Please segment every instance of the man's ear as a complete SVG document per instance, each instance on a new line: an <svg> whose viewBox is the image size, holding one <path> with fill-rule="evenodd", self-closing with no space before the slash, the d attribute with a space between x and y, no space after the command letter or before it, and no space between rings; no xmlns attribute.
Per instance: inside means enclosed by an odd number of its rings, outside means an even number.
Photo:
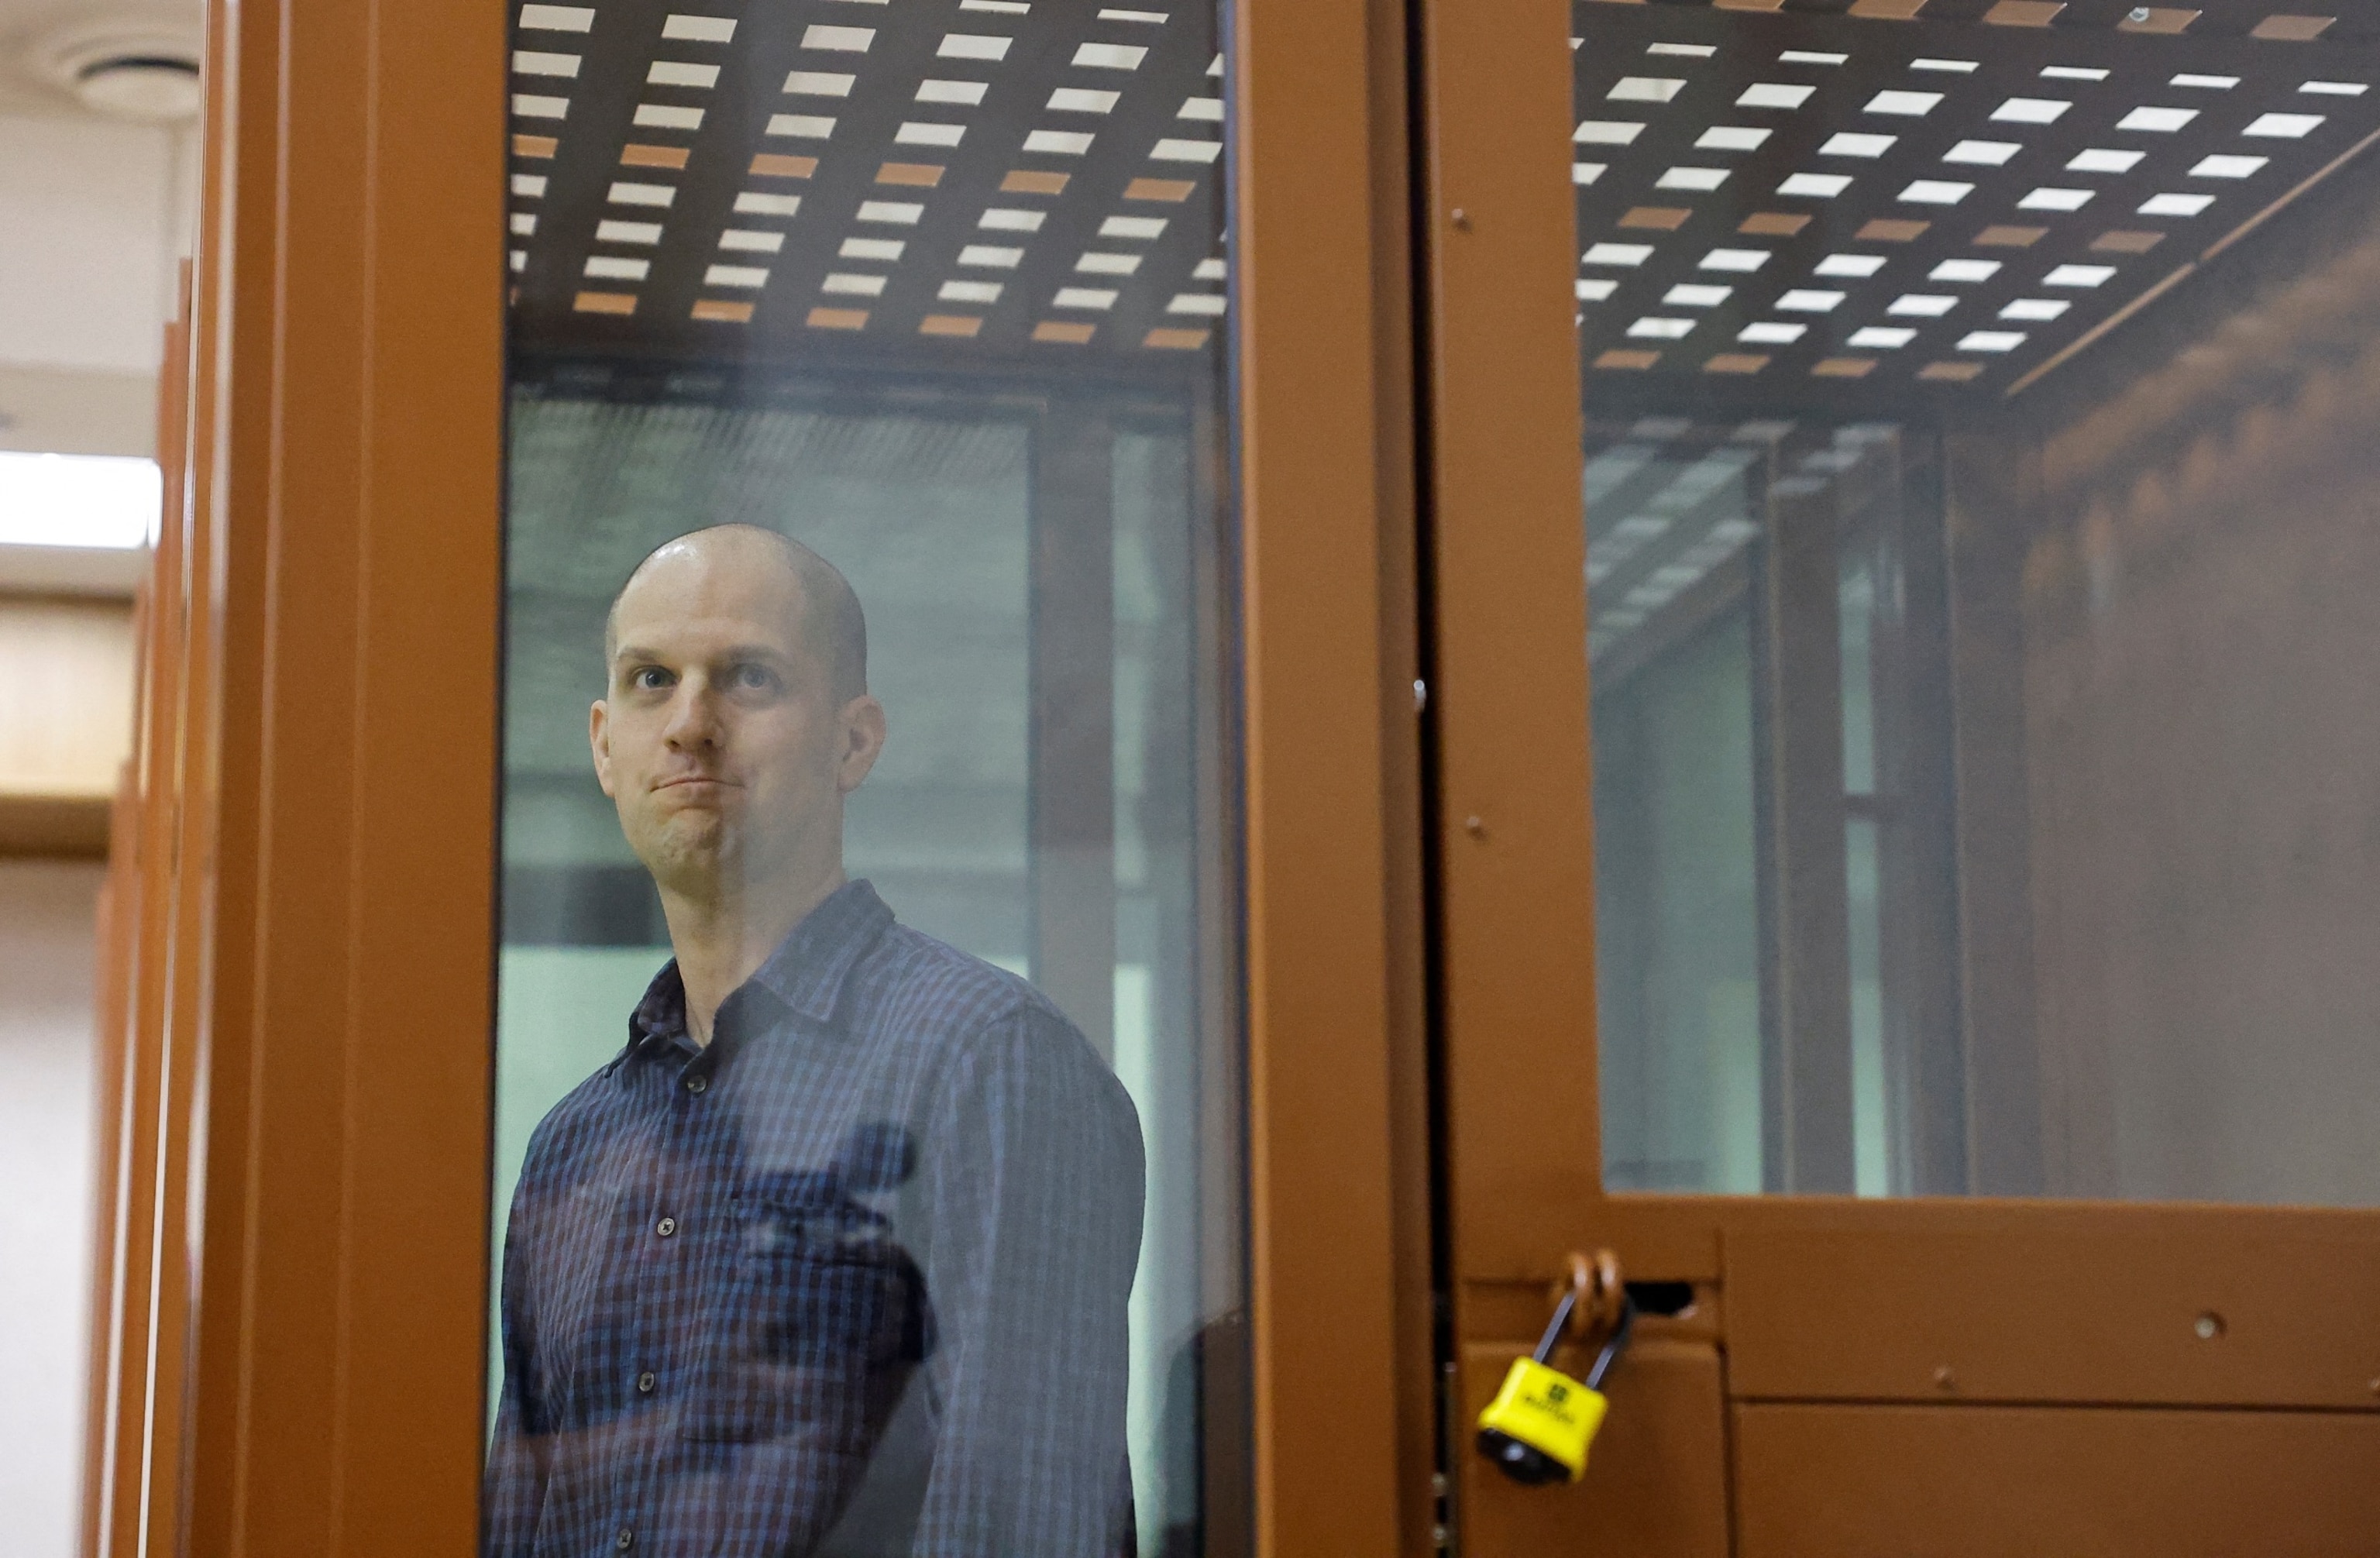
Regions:
<svg viewBox="0 0 2380 1558"><path fill-rule="evenodd" d="M840 792L852 793L864 782L881 752L888 735L887 718L881 703L871 695L864 694L844 704L838 714L843 738L837 777Z"/></svg>
<svg viewBox="0 0 2380 1558"><path fill-rule="evenodd" d="M608 708L605 700L598 700L590 705L589 724L590 749L596 773L601 789L607 797L616 798L612 781L608 723Z"/></svg>

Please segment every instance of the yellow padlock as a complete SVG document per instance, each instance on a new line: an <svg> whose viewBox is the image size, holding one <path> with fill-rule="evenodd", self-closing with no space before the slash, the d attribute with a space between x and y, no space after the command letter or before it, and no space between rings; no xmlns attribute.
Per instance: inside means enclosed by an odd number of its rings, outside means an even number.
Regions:
<svg viewBox="0 0 2380 1558"><path fill-rule="evenodd" d="M1514 1479L1532 1486L1583 1477L1593 1440L1609 1410L1605 1395L1531 1357L1515 1359L1498 1394L1479 1418L1479 1450Z"/></svg>
<svg viewBox="0 0 2380 1558"><path fill-rule="evenodd" d="M1549 1362L1580 1294L1576 1285L1564 1295L1534 1355L1514 1360L1496 1397L1479 1417L1477 1444L1480 1453L1513 1479L1530 1486L1579 1479L1584 1476L1594 1439L1608 1414L1609 1403L1599 1387L1630 1340L1635 1310L1633 1302L1623 1298L1619 1321L1585 1382L1554 1369Z"/></svg>

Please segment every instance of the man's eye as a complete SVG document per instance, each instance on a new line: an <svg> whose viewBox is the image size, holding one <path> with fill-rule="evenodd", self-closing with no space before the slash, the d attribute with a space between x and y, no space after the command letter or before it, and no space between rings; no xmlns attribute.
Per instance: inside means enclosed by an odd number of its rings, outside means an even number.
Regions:
<svg viewBox="0 0 2380 1558"><path fill-rule="evenodd" d="M734 667L729 676L730 686L738 690L763 691L773 689L777 683L777 677L766 667L756 663L747 663Z"/></svg>
<svg viewBox="0 0 2380 1558"><path fill-rule="evenodd" d="M671 685L673 679L667 671L658 666L643 666L633 672L630 678L632 687L639 690L662 690Z"/></svg>

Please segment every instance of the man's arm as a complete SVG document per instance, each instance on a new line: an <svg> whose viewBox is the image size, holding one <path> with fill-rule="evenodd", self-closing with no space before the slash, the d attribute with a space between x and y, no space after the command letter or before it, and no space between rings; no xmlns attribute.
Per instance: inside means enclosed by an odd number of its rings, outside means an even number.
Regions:
<svg viewBox="0 0 2380 1558"><path fill-rule="evenodd" d="M1145 1164L1138 1124L1127 1093L1078 1033L1041 1007L1009 1014L967 1046L940 1093L921 1156L932 1225L925 1276L937 1339L926 1373L940 1416L915 1552L939 1558L1095 1558L1130 1549L1130 1483L1124 1430L1128 1361L1127 1306L1141 1235Z"/></svg>
<svg viewBox="0 0 2380 1558"><path fill-rule="evenodd" d="M528 1311L527 1274L531 1239L526 1209L528 1175L525 1174L509 1215L504 1255L500 1313L504 1369L499 1404L483 1481L481 1558L526 1558L533 1552L542 1507L546 1475L546 1434L534 1401L533 1328Z"/></svg>

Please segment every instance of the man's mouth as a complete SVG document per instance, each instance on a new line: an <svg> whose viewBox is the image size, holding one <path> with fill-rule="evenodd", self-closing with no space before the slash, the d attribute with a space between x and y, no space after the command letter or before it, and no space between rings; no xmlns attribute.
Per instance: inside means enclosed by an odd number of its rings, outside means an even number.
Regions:
<svg viewBox="0 0 2380 1558"><path fill-rule="evenodd" d="M729 787L732 782L716 775L705 774L688 774L672 777L662 781L653 787L657 791L690 787Z"/></svg>

